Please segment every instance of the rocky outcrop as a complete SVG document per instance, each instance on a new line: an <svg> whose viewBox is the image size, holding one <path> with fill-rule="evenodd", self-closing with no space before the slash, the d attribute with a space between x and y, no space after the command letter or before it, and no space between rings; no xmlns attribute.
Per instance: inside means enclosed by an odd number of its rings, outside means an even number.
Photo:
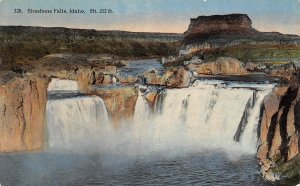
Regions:
<svg viewBox="0 0 300 186"><path fill-rule="evenodd" d="M202 37L206 35L210 35L220 33L246 33L255 32L255 31L252 27L252 22L248 16L249 15L243 14L230 14L226 15L220 15L204 16L200 16L197 18L191 18L190 24L187 31L184 33L185 37L185 39L189 38L190 39L194 37Z"/></svg>
<svg viewBox="0 0 300 186"><path fill-rule="evenodd" d="M294 177L298 175L300 170L294 169L287 169L287 165L296 158L299 154L299 138L300 126L298 121L300 97L300 89L296 86L283 86L281 87L277 87L273 93L269 97L264 100L261 126L260 131L260 135L261 145L259 146L257 155L261 165L261 170L263 175L266 179L274 181L274 180Z"/></svg>
<svg viewBox="0 0 300 186"><path fill-rule="evenodd" d="M186 88L190 86L191 78L192 75L191 74L189 71L183 68L178 68L180 69L176 69L173 73L167 80L167 87L180 88Z"/></svg>
<svg viewBox="0 0 300 186"><path fill-rule="evenodd" d="M118 75L116 78L116 82L120 83L121 84L133 84L138 82L138 77L128 74L130 75L123 76L125 75Z"/></svg>
<svg viewBox="0 0 300 186"><path fill-rule="evenodd" d="M113 86L112 87L108 87L96 88L90 92L91 94L96 95L102 98L106 106L109 116L117 128L122 120L128 120L132 119L134 112L135 104L137 100L138 96L138 90L136 87L130 86L121 86L117 87Z"/></svg>
<svg viewBox="0 0 300 186"><path fill-rule="evenodd" d="M279 33L273 32L260 32L252 28L252 22L248 15L244 14L228 14L226 15L222 15L200 16L197 18L192 18L188 30L184 34L184 38L183 43L186 45L198 43L198 46L203 48L217 48L223 46L231 46L236 45L247 42L247 44L260 44L264 45L273 43L273 44L296 45L300 45L300 37L293 35L284 35Z"/></svg>
<svg viewBox="0 0 300 186"><path fill-rule="evenodd" d="M238 60L233 58L229 58L222 57L213 62L210 62L198 64L192 64L188 65L189 70L196 72L199 74L210 75L220 75L218 74L227 75L236 75L236 74L240 75L247 74L247 70L244 68L244 64Z"/></svg>
<svg viewBox="0 0 300 186"><path fill-rule="evenodd" d="M292 80L296 78L297 74L297 70L293 63L288 63L283 65L277 66L275 66L265 70L268 75L273 76L282 77L288 80Z"/></svg>
<svg viewBox="0 0 300 186"><path fill-rule="evenodd" d="M167 82L167 79L174 73L170 71L165 72L164 74L160 74L156 71L154 70L150 70L152 71L148 71L143 74L142 78L142 82L143 84L152 85L161 85L165 86Z"/></svg>
<svg viewBox="0 0 300 186"><path fill-rule="evenodd" d="M244 14L229 14L226 15L198 16L200 17L193 19L192 18L188 29L184 34L182 49L184 54L201 54L205 60L211 60L222 56L229 57L233 57L245 62L252 61L283 61L296 59L300 59L300 54L299 50L300 46L300 37L295 35L286 35L275 32L260 32L252 28L250 18Z"/></svg>
<svg viewBox="0 0 300 186"><path fill-rule="evenodd" d="M190 71L182 67L177 67L179 68L174 68L167 70L162 74L157 73L159 72L153 71L147 72L143 74L143 78L142 76L143 81L142 83L146 85L156 85L169 87L176 88L184 88L189 86L192 79L192 75Z"/></svg>
<svg viewBox="0 0 300 186"><path fill-rule="evenodd" d="M0 85L0 152L6 152L30 150L35 150L43 148L45 138L44 133L45 109L47 98L47 89L48 81L44 79L15 78L4 84Z"/></svg>

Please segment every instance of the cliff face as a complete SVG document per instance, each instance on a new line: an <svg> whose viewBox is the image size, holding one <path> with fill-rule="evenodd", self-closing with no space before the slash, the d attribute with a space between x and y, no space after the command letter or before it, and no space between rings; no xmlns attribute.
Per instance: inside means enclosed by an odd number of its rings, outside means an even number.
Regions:
<svg viewBox="0 0 300 186"><path fill-rule="evenodd" d="M245 62L248 61L268 61L273 60L277 61L291 59L300 58L300 37L295 35L286 35L275 32L260 32L252 28L252 23L249 17L245 14L231 14L227 15L200 16L197 18L191 20L188 30L184 34L184 38L182 44L182 48L186 54L197 53L198 52L206 59L214 59L217 57L233 57Z"/></svg>
<svg viewBox="0 0 300 186"><path fill-rule="evenodd" d="M135 105L138 97L138 89L134 87L130 86L127 87L125 86L122 87L106 87L95 89L90 92L91 94L96 95L102 98L105 104L110 118L116 127L118 127L121 121L124 120L129 120L133 118Z"/></svg>
<svg viewBox="0 0 300 186"><path fill-rule="evenodd" d="M197 18L192 18L189 26L187 31L184 33L185 37L185 39L191 39L195 37L202 37L219 33L228 33L235 34L248 33L255 32L255 31L252 27L252 23L249 17L245 14L230 14L226 15L222 15L204 16L200 16Z"/></svg>
<svg viewBox="0 0 300 186"><path fill-rule="evenodd" d="M41 79L35 79L33 80L25 78L15 78L3 85L0 85L0 152L5 152L29 150L34 150L42 148L44 143L44 131L45 111L45 107L47 100L47 80Z"/></svg>
<svg viewBox="0 0 300 186"><path fill-rule="evenodd" d="M261 166L262 173L267 180L274 180L294 177L298 175L300 170L295 168L286 168L288 164L296 159L299 154L299 147L300 143L299 138L300 127L299 122L300 89L296 86L284 86L276 88L274 92L269 97L264 100L262 118L260 133L261 144L258 150L257 156L258 156Z"/></svg>

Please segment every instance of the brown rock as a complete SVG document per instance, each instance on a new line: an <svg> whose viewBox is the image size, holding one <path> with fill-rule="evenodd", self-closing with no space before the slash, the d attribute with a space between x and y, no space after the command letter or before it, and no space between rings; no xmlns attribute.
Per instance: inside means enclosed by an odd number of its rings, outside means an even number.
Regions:
<svg viewBox="0 0 300 186"><path fill-rule="evenodd" d="M47 98L47 89L48 81L44 79L38 79L32 80L24 78L16 78L5 84L0 86L0 109L1 113L0 122L0 152L8 152L28 150L34 150L43 148L44 142L44 135L45 109Z"/></svg>
<svg viewBox="0 0 300 186"><path fill-rule="evenodd" d="M156 100L157 92L147 92L149 93L145 94L145 99L150 103L154 104L155 100Z"/></svg>
<svg viewBox="0 0 300 186"><path fill-rule="evenodd" d="M93 81L95 82L96 80L92 71L88 70L84 70L80 72L77 75L76 80L78 81L79 87L82 92L87 92L89 87L92 83Z"/></svg>
<svg viewBox="0 0 300 186"><path fill-rule="evenodd" d="M264 164L266 164L267 159L268 160L267 158L269 150L268 149L268 144L269 143L265 142L258 148L257 154L257 158L260 159L258 160Z"/></svg>
<svg viewBox="0 0 300 186"><path fill-rule="evenodd" d="M265 98L264 102L265 112L264 110L261 126L261 144L258 150L257 155L262 165L261 170L265 178L271 180L278 179L280 175L284 175L289 169L291 163L299 154L299 135L297 130L295 118L297 113L296 113L296 104L299 100L300 96L298 87L291 86L289 87L286 86L276 87L272 94ZM278 167L286 167L283 169Z"/></svg>
<svg viewBox="0 0 300 186"><path fill-rule="evenodd" d="M278 149L281 143L280 138L279 130L276 128L275 136L276 135L277 135L274 140L275 144L272 145L273 149L272 148L272 152L269 152L269 145L273 143L273 141L268 141L268 135L270 128L272 117L278 112L279 108L280 101L282 96L286 94L288 87L278 87L274 89L273 93L272 93L265 98L263 103L264 105L265 110L264 110L261 123L260 136L261 145L258 149L257 156L258 157L260 162L264 164L268 164L269 160L269 156L274 156L277 152L278 154Z"/></svg>
<svg viewBox="0 0 300 186"><path fill-rule="evenodd" d="M267 73L271 76L277 76L282 77L288 80L293 80L291 79L295 78L296 74L296 70L293 64L291 63L287 64L286 64L279 66L275 66L270 69Z"/></svg>
<svg viewBox="0 0 300 186"><path fill-rule="evenodd" d="M203 35L221 33L238 33L247 32L253 31L252 27L252 23L249 17L245 14L229 14L227 15L220 15L204 16L200 16L197 18L192 18L188 30L184 33L186 38L190 38L196 36L200 37L199 36Z"/></svg>
<svg viewBox="0 0 300 186"><path fill-rule="evenodd" d="M198 74L213 75L219 75L217 74L228 75L245 74L248 72L244 69L243 64L243 63L238 60L233 58L221 57L222 58L218 58L215 62L211 62L199 64L191 64L187 67L192 71L196 71Z"/></svg>
<svg viewBox="0 0 300 186"><path fill-rule="evenodd" d="M138 78L132 75L123 76L119 75L118 78L118 82L122 84L132 84L137 82L138 80Z"/></svg>
<svg viewBox="0 0 300 186"><path fill-rule="evenodd" d="M183 68L180 68L174 72L173 75L170 76L167 81L167 85L168 87L179 88L184 88L189 87L191 79L191 75L189 71L188 71Z"/></svg>
<svg viewBox="0 0 300 186"><path fill-rule="evenodd" d="M103 85L108 84L112 84L113 83L112 76L108 74L104 74L103 77L99 78L99 84L105 84Z"/></svg>
<svg viewBox="0 0 300 186"><path fill-rule="evenodd" d="M280 155L280 147L282 139L280 133L280 125L276 125L275 134L273 139L272 140L272 145L269 152L269 157L267 158L272 158L276 156L276 155Z"/></svg>
<svg viewBox="0 0 300 186"><path fill-rule="evenodd" d="M146 72L145 72L143 76L143 81L145 82L142 82L148 85L163 85L164 83L164 82L162 82L162 76L159 75L158 72L154 71L154 70ZM166 83L165 81L165 83L165 85Z"/></svg>
<svg viewBox="0 0 300 186"><path fill-rule="evenodd" d="M149 91L151 92L147 92L144 97L145 97L146 100L149 104L153 111L154 109L154 108L157 96L158 96L158 92L156 91Z"/></svg>
<svg viewBox="0 0 300 186"><path fill-rule="evenodd" d="M290 139L290 142L288 148L288 152L287 161L291 160L293 158L298 154L299 154L299 148L298 144L299 142L299 138L298 134L294 134Z"/></svg>
<svg viewBox="0 0 300 186"><path fill-rule="evenodd" d="M102 98L106 106L109 115L116 127L118 127L121 120L128 120L132 119L134 112L135 105L138 97L138 89L134 87L128 86L122 86L124 87L103 88L91 91L92 94L97 95Z"/></svg>

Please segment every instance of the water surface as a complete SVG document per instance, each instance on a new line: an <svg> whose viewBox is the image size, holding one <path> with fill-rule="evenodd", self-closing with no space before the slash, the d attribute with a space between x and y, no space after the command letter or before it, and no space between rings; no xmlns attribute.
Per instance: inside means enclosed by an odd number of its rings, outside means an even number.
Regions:
<svg viewBox="0 0 300 186"><path fill-rule="evenodd" d="M152 157L126 158L116 154L95 154L65 153L50 152L44 153L26 153L4 154L0 154L0 182L2 186L9 185L271 185L263 180L258 171L258 166L254 157L246 155L237 160L229 160L224 153L216 151L212 152L198 153L192 154L182 157L167 158L163 156L159 155Z"/></svg>
<svg viewBox="0 0 300 186"><path fill-rule="evenodd" d="M140 75L147 71L151 70L155 70L159 72L162 72L164 68L160 62L156 59L138 59L140 60L136 60L128 61L125 67L120 70L119 73L124 73L131 74L137 76L135 75Z"/></svg>

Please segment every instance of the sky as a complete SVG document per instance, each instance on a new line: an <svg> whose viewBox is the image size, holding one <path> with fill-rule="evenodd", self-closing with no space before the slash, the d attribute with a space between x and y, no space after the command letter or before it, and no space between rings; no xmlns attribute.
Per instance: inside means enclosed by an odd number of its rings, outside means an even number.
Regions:
<svg viewBox="0 0 300 186"><path fill-rule="evenodd" d="M248 14L252 21L253 27L260 31L276 31L288 34L295 34L300 35L300 0L0 0L0 25L18 25L35 26L58 27L80 28L102 30L119 30L143 32L163 32L182 33L187 30L191 18L197 17L201 15L208 15L236 13L243 13ZM41 9L45 10L62 9L81 9L85 10L85 14L31 14L27 13L28 9ZM113 13L99 14L91 14L89 9L111 9ZM14 9L22 9L22 13L14 13Z"/></svg>

